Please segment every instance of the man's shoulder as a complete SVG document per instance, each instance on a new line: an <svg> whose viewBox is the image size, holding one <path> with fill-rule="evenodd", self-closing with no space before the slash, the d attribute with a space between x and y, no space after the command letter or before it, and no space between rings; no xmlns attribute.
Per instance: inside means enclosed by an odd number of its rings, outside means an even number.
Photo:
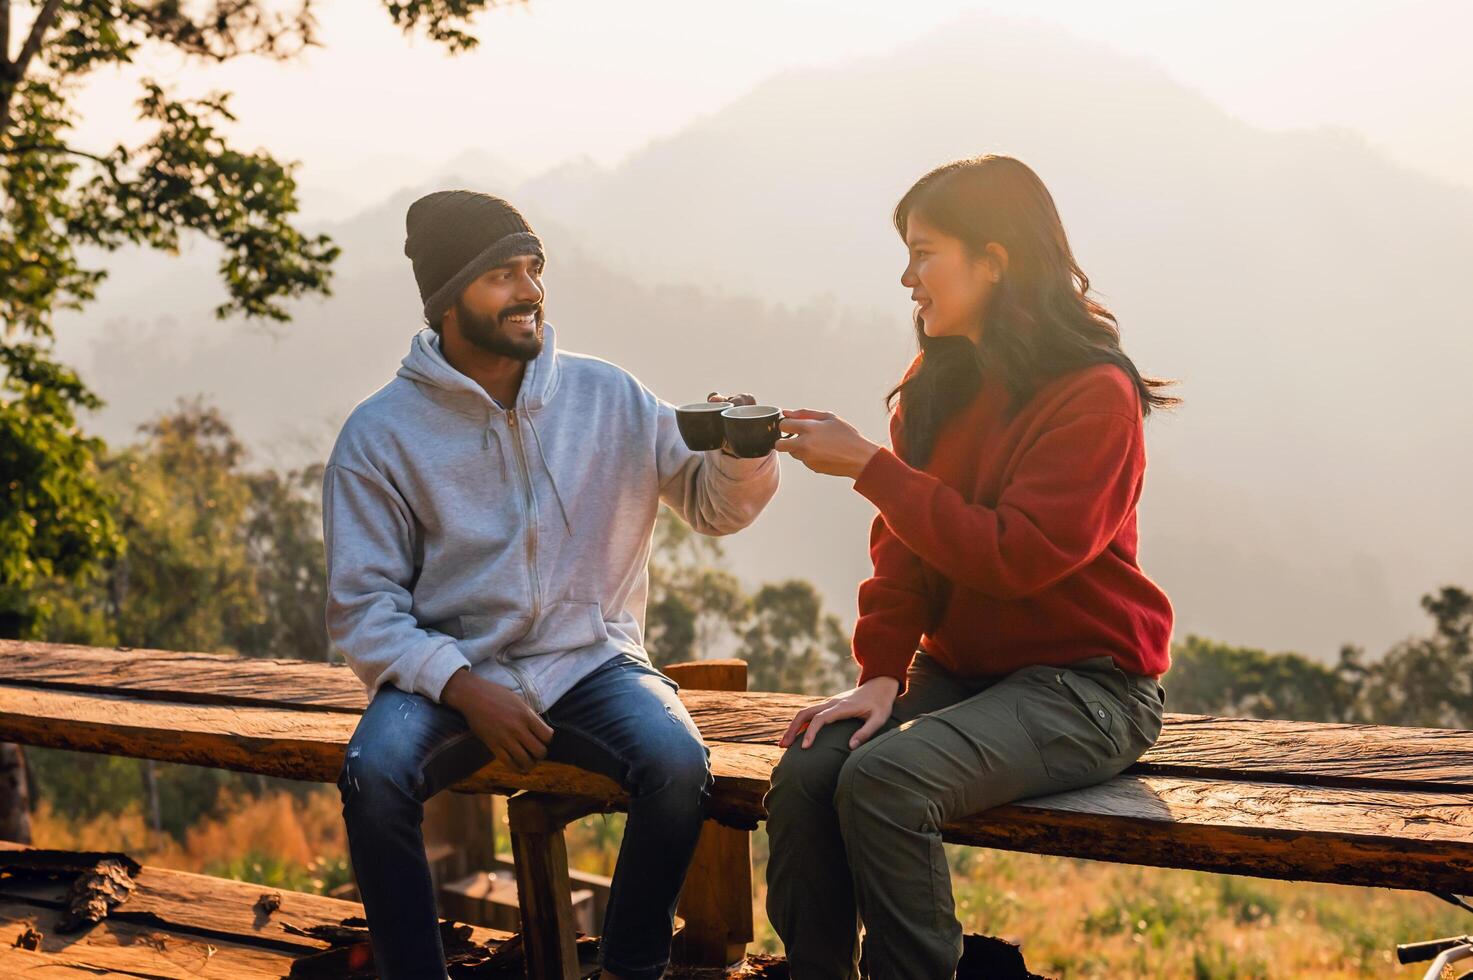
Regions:
<svg viewBox="0 0 1473 980"><path fill-rule="evenodd" d="M402 416L404 408L410 405L418 406L422 400L413 382L405 378L396 376L359 402L350 412L344 423L344 428L367 429L389 426Z"/></svg>
<svg viewBox="0 0 1473 980"><path fill-rule="evenodd" d="M559 370L564 373L564 382L571 388L586 390L593 388L618 391L642 397L653 397L648 388L631 372L609 360L593 355L562 349L558 349Z"/></svg>
<svg viewBox="0 0 1473 980"><path fill-rule="evenodd" d="M417 404L420 397L414 389L413 383L401 377L395 377L355 405L342 424L329 463L340 463L344 457L360 457L367 446L377 443L387 433L395 429L404 418L408 406Z"/></svg>

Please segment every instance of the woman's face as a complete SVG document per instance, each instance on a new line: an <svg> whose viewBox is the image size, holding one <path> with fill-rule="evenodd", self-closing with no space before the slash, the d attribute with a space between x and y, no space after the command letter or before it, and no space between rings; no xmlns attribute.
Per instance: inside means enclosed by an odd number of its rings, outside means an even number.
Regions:
<svg viewBox="0 0 1473 980"><path fill-rule="evenodd" d="M925 334L931 337L966 335L976 343L980 337L987 304L1001 271L992 245L981 258L971 255L960 239L943 232L913 213L907 218L905 239L910 258L900 281L909 289Z"/></svg>

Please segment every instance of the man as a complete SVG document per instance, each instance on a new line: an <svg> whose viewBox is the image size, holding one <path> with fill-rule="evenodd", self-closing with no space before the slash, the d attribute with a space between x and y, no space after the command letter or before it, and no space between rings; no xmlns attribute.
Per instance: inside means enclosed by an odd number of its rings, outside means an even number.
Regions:
<svg viewBox="0 0 1473 980"><path fill-rule="evenodd" d="M776 455L754 460L688 450L679 436L673 410L626 372L604 360L557 350L554 328L543 322L543 246L516 208L497 198L464 190L422 197L408 209L406 243L429 326L416 335L395 379L355 408L339 435L326 468L323 491L330 638L371 692L371 702L352 737L339 781L353 863L369 923L377 970L384 980L444 980L446 971L420 823L425 800L494 759L524 772L544 757L607 774L629 789L629 814L603 929L602 976L636 980L660 976L668 961L675 904L698 837L710 783L708 754L672 683L651 666L642 642L652 528L662 500L702 534L731 534L752 522L778 487Z"/></svg>

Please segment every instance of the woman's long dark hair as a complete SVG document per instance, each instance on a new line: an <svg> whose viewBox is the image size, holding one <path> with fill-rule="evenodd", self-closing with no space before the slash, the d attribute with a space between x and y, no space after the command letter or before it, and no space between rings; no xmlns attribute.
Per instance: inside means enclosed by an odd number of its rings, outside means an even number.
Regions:
<svg viewBox="0 0 1473 980"><path fill-rule="evenodd" d="M1039 387L1054 378L1077 369L1101 363L1115 364L1129 375L1139 390L1143 414L1180 401L1157 390L1172 382L1142 376L1121 347L1116 318L1089 294L1090 281L1074 259L1051 195L1039 177L1023 163L1008 156L988 155L946 163L921 177L895 206L894 224L903 239L911 215L960 240L973 256L982 257L989 243L999 243L1008 253L1008 265L990 300L985 327L976 346L967 337L928 338L918 317L915 325L921 356L917 370L887 394L887 406L900 399L904 456L909 464L922 467L929 459L940 427L973 399L981 383L981 367L986 364L1008 387L1014 411L1022 407Z"/></svg>

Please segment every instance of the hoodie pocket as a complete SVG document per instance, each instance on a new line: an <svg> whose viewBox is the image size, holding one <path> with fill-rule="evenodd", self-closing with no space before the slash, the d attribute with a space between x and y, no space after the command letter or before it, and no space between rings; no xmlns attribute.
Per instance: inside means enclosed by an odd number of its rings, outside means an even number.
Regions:
<svg viewBox="0 0 1473 980"><path fill-rule="evenodd" d="M577 649L608 640L608 633L600 605L597 601L571 600L559 600L546 605L539 620L530 634L507 648L507 656L514 658L522 658Z"/></svg>

